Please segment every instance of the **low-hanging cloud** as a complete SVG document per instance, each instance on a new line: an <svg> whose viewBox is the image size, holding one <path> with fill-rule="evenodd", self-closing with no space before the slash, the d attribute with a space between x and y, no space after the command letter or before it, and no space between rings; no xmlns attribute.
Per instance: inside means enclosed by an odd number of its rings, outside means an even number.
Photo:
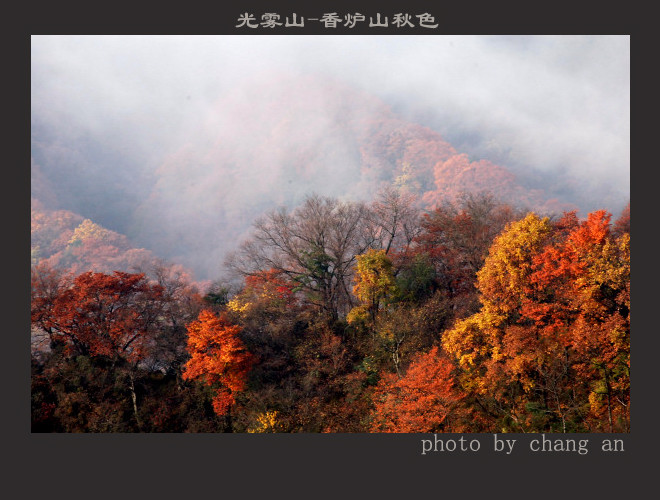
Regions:
<svg viewBox="0 0 660 500"><path fill-rule="evenodd" d="M180 217L184 227L186 215L207 210L196 206L197 188L191 184L222 158L233 156L236 164L247 158L236 150L249 151L255 136L245 124L282 123L270 120L267 95L249 105L255 81L268 88L269 82L310 76L339 82L379 99L403 117L432 128L473 161L488 160L508 168L531 185L552 178L555 194L563 192L584 210L604 207L616 212L629 197L630 95L630 39L625 36L184 36L32 36L32 93L33 159L57 188L59 203L147 245L146 227L159 213L164 219ZM228 201L213 206L231 216L241 213L241 199L254 205L259 199L246 193L250 188L273 185L285 191L291 182L304 182L303 175L290 169L281 149L249 158L263 169L246 171L244 177L226 175L227 186L218 178L217 189ZM354 151L333 146L343 139L341 133L331 129L326 134L337 141L318 144L327 157L320 160L344 166L342 171L309 177L304 185L336 195L346 188L338 179L349 177L356 159ZM196 152L189 157L190 185L180 186L177 178L163 178L163 171L187 148ZM145 206L145 201L181 189L191 192L182 211L163 202ZM324 109L309 126L319 138L325 125L332 126L331 109ZM298 150L307 131L294 122ZM200 225L194 229L201 235L211 226ZM127 213L150 214L128 220ZM272 112L282 113L282 109L272 105Z"/></svg>

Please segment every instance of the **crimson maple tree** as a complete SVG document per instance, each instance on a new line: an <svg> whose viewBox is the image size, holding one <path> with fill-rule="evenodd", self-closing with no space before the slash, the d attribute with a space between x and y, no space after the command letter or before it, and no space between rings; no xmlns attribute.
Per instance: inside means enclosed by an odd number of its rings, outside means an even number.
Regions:
<svg viewBox="0 0 660 500"><path fill-rule="evenodd" d="M79 275L69 282L62 273L44 268L34 268L32 275L32 299L31 304L32 324L46 331L52 343L65 344L69 352L85 355L113 358L123 357L135 363L144 357L151 338L157 327L157 321L162 305L162 287L148 283L144 274L117 272L110 274L88 272Z"/></svg>
<svg viewBox="0 0 660 500"><path fill-rule="evenodd" d="M108 377L113 378L121 385L126 383L137 428L141 430L142 424L138 406L138 395L135 382L139 364L150 356L160 327L160 318L164 307L163 288L159 285L150 283L144 274L134 274L116 271L112 274L88 272L73 277L43 265L32 268L31 311L32 326L38 331L44 332L49 339L51 350L61 351L65 357L55 371L63 374L71 364L88 364L93 371L106 363ZM76 405L92 407L92 413L108 414L109 408L121 408L123 398L103 398L98 405L89 402L85 389L73 393L66 392L60 395L60 409L64 409L67 401L76 401ZM111 390L101 376L101 380L90 380L105 390Z"/></svg>

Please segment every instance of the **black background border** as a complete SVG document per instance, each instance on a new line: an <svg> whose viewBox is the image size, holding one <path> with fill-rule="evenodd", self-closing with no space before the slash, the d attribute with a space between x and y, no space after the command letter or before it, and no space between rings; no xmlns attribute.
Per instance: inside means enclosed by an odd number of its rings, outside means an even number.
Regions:
<svg viewBox="0 0 660 500"><path fill-rule="evenodd" d="M12 157L4 167L8 176L4 212L10 226L11 255L3 310L8 322L4 337L10 340L3 366L4 395L2 404L6 487L29 493L28 498L63 493L70 498L153 497L160 498L239 495L248 498L264 495L275 497L354 497L360 495L410 498L458 494L472 499L482 494L505 497L603 495L606 499L626 495L652 479L656 468L655 381L654 361L658 330L654 325L651 251L655 226L646 214L655 214L645 201L654 198L642 191L654 187L646 178L654 170L648 145L653 128L648 105L651 66L657 58L651 46L653 26L642 27L649 15L618 4L608 6L600 2L512 2L500 1L428 2L381 2L369 5L364 2L242 2L236 7L220 6L219 2L136 3L121 1L104 4L78 1L72 2L29 3L22 12L8 10L5 20L15 27L3 33L5 52L10 69L5 74L10 112L5 118L17 139L11 142ZM493 452L493 434L467 434L463 437L481 441L480 452L421 453L421 441L433 435L186 435L67 435L30 433L29 370L28 314L27 209L30 121L30 34L246 34L235 26L239 14L273 12L314 16L324 12L382 14L400 12L433 14L440 25L436 30L409 30L420 35L464 34L631 34L631 105L633 138L631 156L635 163L633 188L641 229L635 236L635 267L633 293L634 312L632 433L614 436L586 434L565 437L589 440L589 453L530 453L528 443L539 435L498 436L519 441L510 455ZM599 441L609 437L624 440L624 452L600 453ZM393 29L379 31L363 27L349 31L355 35L399 34ZM303 34L332 35L341 32L310 25ZM252 35L276 34L266 28L246 32ZM17 218L17 206L27 206ZM281 30L286 36L298 33L291 30ZM461 435L444 435L443 439L457 438Z"/></svg>

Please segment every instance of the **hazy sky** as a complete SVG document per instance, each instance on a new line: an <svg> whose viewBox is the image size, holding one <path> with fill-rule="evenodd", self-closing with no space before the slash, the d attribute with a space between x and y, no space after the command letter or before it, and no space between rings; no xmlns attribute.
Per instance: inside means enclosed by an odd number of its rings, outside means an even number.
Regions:
<svg viewBox="0 0 660 500"><path fill-rule="evenodd" d="M32 36L32 113L58 124L61 134L77 134L80 128L108 135L108 140L125 140L133 153L150 156L158 146L170 143L173 136L185 136L218 96L241 81L274 71L326 73L378 94L404 114L413 114L452 140L474 150L467 153L492 156L496 159L540 169L564 168L584 178L605 177L624 192L629 189L630 100L630 38L626 36L148 36Z"/></svg>

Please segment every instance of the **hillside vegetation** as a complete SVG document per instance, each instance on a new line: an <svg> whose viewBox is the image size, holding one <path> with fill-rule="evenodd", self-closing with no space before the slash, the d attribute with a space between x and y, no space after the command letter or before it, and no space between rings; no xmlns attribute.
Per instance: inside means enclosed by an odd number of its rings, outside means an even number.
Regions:
<svg viewBox="0 0 660 500"><path fill-rule="evenodd" d="M58 242L40 229L39 247L46 257L32 268L32 431L41 432L628 432L630 427L630 220L629 207L613 222L609 213L598 210L581 219L572 211L555 218L518 209L488 194L465 195L422 212L413 193L401 187L381 190L370 202L354 202L310 194L293 208L274 208L255 220L246 241L235 246L225 265L243 283L238 291L222 281L200 291L185 273L162 263L146 273L69 270L52 265L86 245L122 249L123 238L67 212L42 214L64 230Z"/></svg>

